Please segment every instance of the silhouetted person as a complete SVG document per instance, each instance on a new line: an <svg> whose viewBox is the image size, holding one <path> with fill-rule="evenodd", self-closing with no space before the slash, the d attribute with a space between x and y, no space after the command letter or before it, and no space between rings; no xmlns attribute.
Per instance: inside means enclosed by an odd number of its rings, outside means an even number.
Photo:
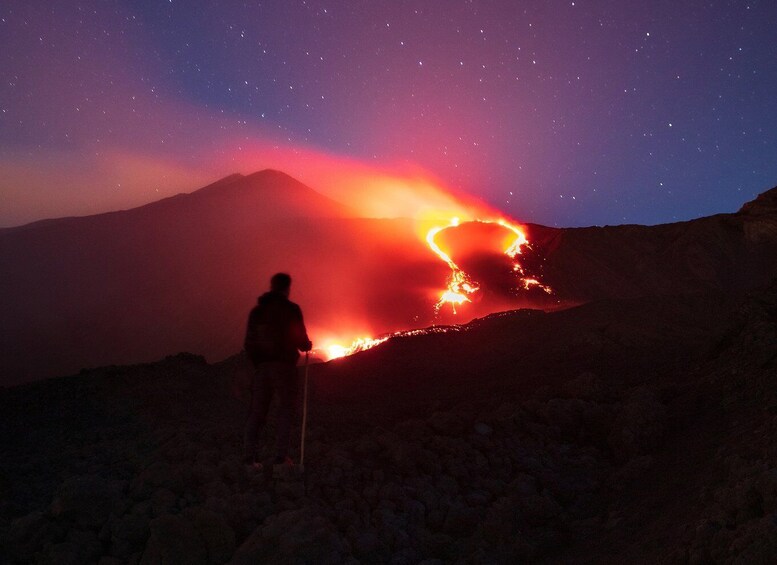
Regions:
<svg viewBox="0 0 777 565"><path fill-rule="evenodd" d="M262 465L256 461L258 433L265 423L267 414L274 395L279 398L275 464L291 463L288 454L291 426L298 395L299 381L295 364L299 357L299 350L310 351L312 344L307 335L300 307L289 300L291 277L284 273L277 273L271 279L271 290L259 297L257 305L251 310L248 321L244 347L255 369L251 387L252 395L251 405L244 436L244 462L258 468Z"/></svg>

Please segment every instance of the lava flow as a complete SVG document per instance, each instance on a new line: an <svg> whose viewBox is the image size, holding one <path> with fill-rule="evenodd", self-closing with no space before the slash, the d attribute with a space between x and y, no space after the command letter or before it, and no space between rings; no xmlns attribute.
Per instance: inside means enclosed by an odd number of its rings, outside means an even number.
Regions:
<svg viewBox="0 0 777 565"><path fill-rule="evenodd" d="M442 305L446 303L451 304L454 314L456 311L456 306L472 300L467 297L478 290L479 286L471 280L469 276L454 262L448 254L443 251L435 241L435 239L439 232L449 228L458 226L460 222L459 218L455 217L448 226L438 227L432 228L427 234L426 239L427 243L434 253L438 255L451 269L451 274L448 281L447 287L442 293L439 300L435 306L435 312L438 312Z"/></svg>
<svg viewBox="0 0 777 565"><path fill-rule="evenodd" d="M324 347L322 352L325 354L328 360L339 358L351 355L355 353L369 349L378 345L388 340L391 336L386 336L375 339L368 337L357 338L348 346L344 346L337 344L331 344Z"/></svg>
<svg viewBox="0 0 777 565"><path fill-rule="evenodd" d="M472 296L480 290L480 285L454 261L450 255L440 247L436 237L443 231L463 225L459 217L453 217L447 225L433 227L426 232L425 241L432 252L448 265L451 271L445 288L440 292L439 297L434 306L435 317L445 305L450 305L453 313L457 315L457 308L472 301ZM501 241L501 252L513 261L512 271L517 275L516 289L527 290L537 287L547 293L551 293L552 289L542 284L536 277L528 276L518 259L525 247L529 246L525 233L521 228L502 219L497 220L468 220L463 223L499 225L509 232L508 237ZM383 343L392 337L407 335L415 335L432 331L447 331L453 327L434 326L426 330L401 331L383 335L377 338L365 337L356 338L348 346L326 341L324 346L318 349L319 354L329 360L343 357L372 348Z"/></svg>
<svg viewBox="0 0 777 565"><path fill-rule="evenodd" d="M327 360L337 359L351 355L358 352L370 349L385 342L394 337L401 337L444 333L452 331L461 331L466 328L462 326L433 326L428 328L393 332L373 339L368 337L360 338L355 339L349 347L336 344L330 344L322 348L315 351L325 356Z"/></svg>
<svg viewBox="0 0 777 565"><path fill-rule="evenodd" d="M429 246L449 267L451 271L446 288L442 292L438 301L434 307L437 314L446 303L450 305L454 314L458 313L455 307L471 301L470 296L477 292L480 286L452 260L450 256L441 249L435 240L438 234L443 231L460 225L460 219L455 217L448 226L434 227L427 233L426 240ZM492 224L497 224L512 232L516 237L506 246L503 253L515 261L512 270L518 274L518 280L522 288L527 290L535 285L547 293L552 293L550 288L540 283L536 278L526 277L524 270L516 257L522 253L523 246L528 246L528 241L523 231L518 227L502 219L498 220L474 220L473 223Z"/></svg>

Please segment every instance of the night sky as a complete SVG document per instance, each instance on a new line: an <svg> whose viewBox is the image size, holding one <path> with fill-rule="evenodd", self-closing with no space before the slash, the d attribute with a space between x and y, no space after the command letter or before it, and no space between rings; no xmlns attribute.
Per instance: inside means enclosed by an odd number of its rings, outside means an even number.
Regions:
<svg viewBox="0 0 777 565"><path fill-rule="evenodd" d="M742 203L777 184L777 7L776 1L416 1L343 1L205 2L193 0L117 1L3 1L0 12L0 226L16 225L45 217L92 213L139 205L181 191L189 191L234 172L249 173L268 166L280 168L318 189L316 170L341 168L431 175L443 186L475 195L517 219L559 226L666 222L737 210Z"/></svg>

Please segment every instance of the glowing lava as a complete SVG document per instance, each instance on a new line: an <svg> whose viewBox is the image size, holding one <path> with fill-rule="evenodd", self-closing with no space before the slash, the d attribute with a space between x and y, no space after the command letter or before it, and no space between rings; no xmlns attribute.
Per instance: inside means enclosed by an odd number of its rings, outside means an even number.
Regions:
<svg viewBox="0 0 777 565"><path fill-rule="evenodd" d="M479 290L479 285L451 259L451 257L440 248L435 239L440 232L460 225L460 219L455 216L447 226L435 227L428 231L426 238L427 243L433 252L448 265L451 270L451 274L448 279L447 286L442 292L438 301L435 306L435 312L439 312L446 303L450 305L454 314L458 313L455 307L471 301L470 296ZM516 236L504 250L504 254L516 261L513 267L513 271L518 273L520 286L526 290L534 286L538 287L547 293L552 293L550 288L541 284L537 279L524 277L524 269L517 260L517 256L522 253L522 247L528 245L528 241L523 231L518 227L504 220L473 220L477 223L490 224L497 224L512 232Z"/></svg>
<svg viewBox="0 0 777 565"><path fill-rule="evenodd" d="M453 313L457 313L456 308L473 301L470 297L480 290L480 285L455 263L449 254L440 247L436 240L437 236L445 230L457 227L462 223L459 217L453 217L447 225L433 227L426 232L425 240L432 252L448 265L451 271L445 288L441 291L434 307L435 314L439 314L441 307L449 304ZM464 222L498 225L510 232L505 240L502 240L502 252L513 261L513 271L517 277L516 288L522 290L540 289L549 294L553 291L533 276L528 276L518 259L524 248L530 246L523 229L503 219L493 220L477 220ZM400 331L384 335L377 338L365 337L356 338L348 346L329 341L317 350L318 354L329 360L345 357L375 347L394 337L461 330L463 326L435 326L422 330Z"/></svg>
<svg viewBox="0 0 777 565"><path fill-rule="evenodd" d="M363 351L370 349L385 342L394 337L425 335L452 332L464 331L468 328L464 326L434 326L427 328L393 332L373 339L368 337L358 338L353 341L350 346L344 346L337 344L330 344L313 351L326 358L327 361L344 357Z"/></svg>
<svg viewBox="0 0 777 565"><path fill-rule="evenodd" d="M462 222L455 216L447 225L434 227L427 232L425 239L430 249L447 264L451 271L445 289L441 291L439 298L434 307L436 314L446 304L450 305L454 314L457 314L456 307L472 301L470 297L480 289L479 284L457 265L449 255L436 243L436 238L442 231L459 226ZM518 227L504 220L472 220L473 223L496 224L506 229L513 234L506 242L503 253L514 261L513 270L518 276L518 288L525 290L538 288L547 293L552 293L550 287L545 286L535 277L526 276L523 266L517 261L524 247L528 247L529 243L524 232ZM424 330L399 331L376 338L366 337L355 338L348 346L330 342L318 349L319 354L329 360L340 358L375 347L396 336L418 335L462 329L460 326L435 326Z"/></svg>
<svg viewBox="0 0 777 565"><path fill-rule="evenodd" d="M440 248L435 241L435 239L439 232L449 228L458 226L460 222L459 218L454 217L448 226L438 227L432 228L427 234L426 239L427 243L434 253L444 261L452 271L448 281L447 287L442 293L434 308L437 313L443 304L451 304L455 314L456 310L456 306L471 301L469 296L478 290L479 286L451 259L451 257Z"/></svg>
<svg viewBox="0 0 777 565"><path fill-rule="evenodd" d="M357 338L348 346L343 346L339 344L331 344L323 348L322 351L328 360L345 357L361 351L367 350L380 344L388 340L390 336L375 339L368 337Z"/></svg>

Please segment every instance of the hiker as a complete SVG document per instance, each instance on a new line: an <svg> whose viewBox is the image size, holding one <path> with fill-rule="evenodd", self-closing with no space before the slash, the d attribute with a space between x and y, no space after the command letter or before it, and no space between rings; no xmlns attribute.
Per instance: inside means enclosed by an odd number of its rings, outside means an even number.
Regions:
<svg viewBox="0 0 777 565"><path fill-rule="evenodd" d="M295 364L299 357L299 350L307 352L311 350L312 344L307 335L300 307L289 300L291 277L285 273L277 273L270 280L270 291L260 296L257 305L250 311L244 345L245 350L255 369L252 379L250 411L244 432L244 463L258 469L263 467L256 459L258 433L265 423L270 404L275 394L279 400L277 423L276 451L274 464L293 465L288 453L292 419L298 395L299 381Z"/></svg>

